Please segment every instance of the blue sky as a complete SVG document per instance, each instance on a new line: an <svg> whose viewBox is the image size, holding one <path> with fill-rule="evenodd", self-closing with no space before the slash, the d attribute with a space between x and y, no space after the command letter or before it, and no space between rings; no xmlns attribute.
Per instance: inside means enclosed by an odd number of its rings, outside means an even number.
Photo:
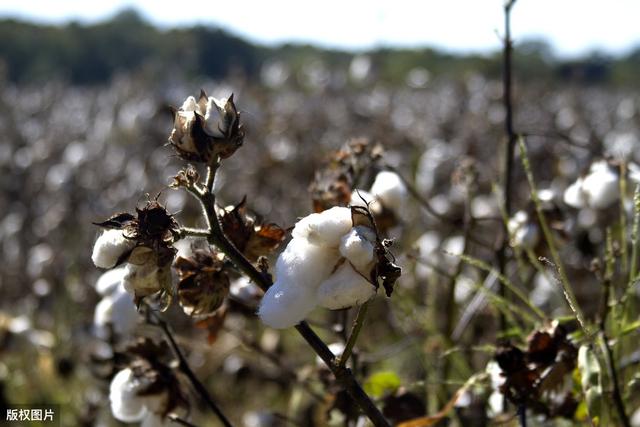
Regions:
<svg viewBox="0 0 640 427"><path fill-rule="evenodd" d="M502 30L502 0L327 0L317 1L291 0L217 1L213 0L187 1L143 0L82 1L78 0L3 0L0 6L0 16L22 17L43 22L61 23L73 19L89 22L99 21L128 6L136 8L155 24L165 27L190 25L194 23L212 23L259 42L270 44L288 41L311 42L327 46L354 49L362 49L380 45L393 46L434 46L458 52L486 52L497 48L500 44L497 32ZM514 38L544 37L552 43L558 53L564 56L575 56L597 49L623 54L640 42L640 0L519 0L514 9L512 23Z"/></svg>

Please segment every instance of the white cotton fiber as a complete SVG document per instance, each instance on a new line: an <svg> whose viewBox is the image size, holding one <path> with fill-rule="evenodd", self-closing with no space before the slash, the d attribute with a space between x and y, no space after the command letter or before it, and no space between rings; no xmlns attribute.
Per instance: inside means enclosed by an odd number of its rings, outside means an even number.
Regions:
<svg viewBox="0 0 640 427"><path fill-rule="evenodd" d="M106 269L114 267L120 257L126 252L132 249L136 243L134 240L126 238L121 230L106 230L97 239L94 246L92 256L92 260L97 267Z"/></svg>
<svg viewBox="0 0 640 427"><path fill-rule="evenodd" d="M146 416L148 411L144 403L144 399L136 394L140 386L131 369L127 368L118 372L111 381L109 397L113 416L118 420L124 422L135 422L140 421Z"/></svg>
<svg viewBox="0 0 640 427"><path fill-rule="evenodd" d="M339 257L339 254L337 249L311 244L305 239L296 237L290 241L285 249L278 258L275 269L275 275L278 282L297 287L303 287L315 290L321 281L325 279L332 271Z"/></svg>
<svg viewBox="0 0 640 427"><path fill-rule="evenodd" d="M365 302L375 295L376 290L374 286L360 274L354 270L349 262L344 262L329 278L321 283L317 293L318 302L320 306L330 309L340 309L361 304Z"/></svg>
<svg viewBox="0 0 640 427"><path fill-rule="evenodd" d="M109 295L115 291L121 283L126 273L125 267L120 267L115 269L109 270L102 274L98 279L95 285L95 288L98 294L103 295L101 296Z"/></svg>
<svg viewBox="0 0 640 427"><path fill-rule="evenodd" d="M596 209L605 209L619 199L619 183L618 176L606 163L602 164L595 163L592 167L592 172L584 178L583 188L588 197L588 201L590 206Z"/></svg>
<svg viewBox="0 0 640 427"><path fill-rule="evenodd" d="M277 329L282 329L291 327L302 321L313 309L317 304L315 289L291 285L287 282L280 282L276 281L267 291L262 300L258 314L264 324Z"/></svg>
<svg viewBox="0 0 640 427"><path fill-rule="evenodd" d="M380 201L386 207L396 212L401 209L405 201L407 192L406 188L402 180L395 172L387 171L382 171L378 173L370 190L371 194Z"/></svg>
<svg viewBox="0 0 640 427"><path fill-rule="evenodd" d="M563 197L565 203L570 206L578 209L582 208L586 206L586 199L585 195L583 191L583 178L578 178L575 182L570 185L565 191Z"/></svg>
<svg viewBox="0 0 640 427"><path fill-rule="evenodd" d="M112 326L114 332L121 337L128 337L137 325L138 317L137 311L130 295L120 286L111 294L104 297L96 306L94 313L94 324L96 331L96 335L101 338L107 338L108 325Z"/></svg>
<svg viewBox="0 0 640 427"><path fill-rule="evenodd" d="M344 207L334 207L319 213L314 213L300 220L296 225L292 233L293 237L306 238L311 244L334 247L338 246L342 236L347 233L352 226L351 209Z"/></svg>
<svg viewBox="0 0 640 427"><path fill-rule="evenodd" d="M350 232L342 237L340 244L340 254L353 264L358 270L364 271L365 267L373 261L374 251L375 234L372 229L362 226L358 226L353 228L352 228Z"/></svg>

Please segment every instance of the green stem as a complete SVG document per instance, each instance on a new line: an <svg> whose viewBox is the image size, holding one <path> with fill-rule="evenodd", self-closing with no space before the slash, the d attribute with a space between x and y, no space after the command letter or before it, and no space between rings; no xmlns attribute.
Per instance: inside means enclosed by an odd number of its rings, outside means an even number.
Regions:
<svg viewBox="0 0 640 427"><path fill-rule="evenodd" d="M363 326L369 304L369 300L359 307L359 309L356 318L353 323L352 330L348 339L344 350L342 354L338 360L338 366L344 368L350 356L357 341L360 332Z"/></svg>

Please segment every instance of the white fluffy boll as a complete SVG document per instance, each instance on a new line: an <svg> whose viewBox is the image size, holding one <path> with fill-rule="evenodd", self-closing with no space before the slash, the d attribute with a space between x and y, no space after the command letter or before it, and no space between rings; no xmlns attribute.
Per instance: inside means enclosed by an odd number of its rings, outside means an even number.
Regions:
<svg viewBox="0 0 640 427"><path fill-rule="evenodd" d="M311 214L297 222L292 233L293 237L307 239L310 244L332 247L337 247L342 236L348 232L352 226L351 209L344 207L334 207L319 213Z"/></svg>
<svg viewBox="0 0 640 427"><path fill-rule="evenodd" d="M372 263L374 255L374 244L376 237L374 231L368 227L356 226L350 230L350 232L342 237L339 248L340 254L353 264L359 270L367 268L365 267Z"/></svg>
<svg viewBox="0 0 640 427"><path fill-rule="evenodd" d="M291 327L303 320L312 309L317 305L316 290L320 283L329 275L339 256L337 249L316 245L301 237L295 237L289 243L277 260L275 269L276 281L263 297L258 313L262 321L269 326L279 329Z"/></svg>
<svg viewBox="0 0 640 427"><path fill-rule="evenodd" d="M125 422L133 422L142 421L148 412L144 399L137 395L140 385L136 379L131 369L127 368L118 372L111 381L109 396L112 414L117 420Z"/></svg>
<svg viewBox="0 0 640 427"><path fill-rule="evenodd" d="M386 207L396 212L402 208L406 198L407 190L401 178L395 172L387 171L380 171L377 175L369 192L382 203Z"/></svg>
<svg viewBox="0 0 640 427"><path fill-rule="evenodd" d="M130 295L125 291L122 286L113 293L104 297L96 306L94 313L94 326L98 337L106 339L108 336L108 326L111 325L115 333L122 337L129 336L136 326L138 319L138 314Z"/></svg>
<svg viewBox="0 0 640 427"><path fill-rule="evenodd" d="M319 305L325 308L332 309L340 309L361 304L365 302L375 295L376 289L366 278L366 272L362 274L354 269L350 263L345 261L332 275L320 284L317 293L317 297Z"/></svg>
<svg viewBox="0 0 640 427"><path fill-rule="evenodd" d="M619 181L618 174L608 165L606 161L599 161L593 163L590 168L589 174L584 177L580 177L565 190L564 197L565 203L575 208L581 208L590 207L596 209L605 209L615 202L619 197Z"/></svg>
<svg viewBox="0 0 640 427"><path fill-rule="evenodd" d="M121 283L126 274L126 271L124 266L109 270L108 270L101 275L96 282L95 287L96 292L102 296L110 295L116 290Z"/></svg>
<svg viewBox="0 0 640 427"><path fill-rule="evenodd" d="M109 397L112 414L117 420L125 422L137 422L142 421L141 426L152 426L165 425L161 415L164 407L167 401L167 392L163 391L155 394L145 394L143 397L137 394L147 386L144 380L137 378L134 373L129 367L118 372L111 381Z"/></svg>
<svg viewBox="0 0 640 427"><path fill-rule="evenodd" d="M114 267L121 256L133 248L136 244L135 240L126 238L121 230L113 230L105 230L97 239L93 248L92 259L96 267L108 269Z"/></svg>

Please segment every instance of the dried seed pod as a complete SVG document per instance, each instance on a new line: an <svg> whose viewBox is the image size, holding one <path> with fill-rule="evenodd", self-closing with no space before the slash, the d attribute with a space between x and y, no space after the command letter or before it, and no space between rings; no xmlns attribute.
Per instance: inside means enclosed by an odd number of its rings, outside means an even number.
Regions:
<svg viewBox="0 0 640 427"><path fill-rule="evenodd" d="M220 308L229 292L229 278L224 270L223 255L205 250L194 250L193 256L188 258L178 257L174 265L180 278L177 291L180 305L189 316L208 315Z"/></svg>

